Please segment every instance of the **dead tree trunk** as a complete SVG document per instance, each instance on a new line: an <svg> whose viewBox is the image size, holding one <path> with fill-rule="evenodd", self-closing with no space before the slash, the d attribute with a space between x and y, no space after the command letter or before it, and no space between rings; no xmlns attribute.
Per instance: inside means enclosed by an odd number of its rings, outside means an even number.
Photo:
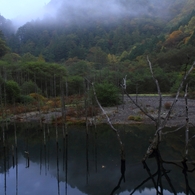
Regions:
<svg viewBox="0 0 195 195"><path fill-rule="evenodd" d="M156 85L159 97L158 115L156 118L154 117L142 108L143 107L136 102L128 93L126 90L126 76L123 80L124 83L120 86L123 87L125 93L136 107L137 107L148 117L153 121L155 122L156 127L156 131L154 135L154 137L146 152L145 157L144 155L143 161L145 161L152 153L158 149L158 146L161 140L161 137L162 131L166 125L172 111L174 107L178 100L179 95L184 83L189 75L193 69L195 65L195 61L191 66L190 69L187 71L186 72L178 88L174 101L173 101L169 110L167 114L164 119L164 120L161 119L162 109L162 97L160 87L158 81L155 77L153 73L152 65L148 57L147 58L147 59L152 77ZM186 130L186 144L188 141L188 131ZM187 130L188 128L188 122L186 122L186 128Z"/></svg>
<svg viewBox="0 0 195 195"><path fill-rule="evenodd" d="M186 121L185 136L185 140L186 138L185 143L186 143L185 150L185 159L186 159L188 154L188 150L189 136L189 124L188 109L188 102L187 95L188 85L187 83L185 91L185 95L184 98L185 96L186 111Z"/></svg>
<svg viewBox="0 0 195 195"><path fill-rule="evenodd" d="M105 111L101 105L97 97L94 85L92 82L92 86L95 99L99 107L106 118L108 123L112 129L116 134L118 140L121 148L121 159L124 160L125 160L125 154L124 147L123 143L119 134L119 132L112 124L110 120L110 119Z"/></svg>

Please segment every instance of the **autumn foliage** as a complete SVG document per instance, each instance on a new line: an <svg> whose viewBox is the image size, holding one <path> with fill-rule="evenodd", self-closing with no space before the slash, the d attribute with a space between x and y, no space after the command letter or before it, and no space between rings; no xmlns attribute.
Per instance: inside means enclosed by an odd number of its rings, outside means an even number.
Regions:
<svg viewBox="0 0 195 195"><path fill-rule="evenodd" d="M185 36L183 32L180 30L176 30L178 31L174 31L170 34L168 36L164 44L165 47L171 47L176 45L183 40Z"/></svg>

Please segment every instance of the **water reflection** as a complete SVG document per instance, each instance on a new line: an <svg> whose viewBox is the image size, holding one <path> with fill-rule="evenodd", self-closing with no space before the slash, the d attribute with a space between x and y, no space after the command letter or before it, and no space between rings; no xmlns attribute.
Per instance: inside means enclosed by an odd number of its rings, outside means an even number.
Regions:
<svg viewBox="0 0 195 195"><path fill-rule="evenodd" d="M157 167L156 171L153 174L146 162L144 160L143 163L144 169L147 171L148 175L148 177L139 184L130 194L130 195L134 194L134 192L147 182L150 180L152 181L156 194L164 194L164 190L163 185L165 180L166 181L173 194L177 194L177 193L176 189L171 180L169 174L172 171L169 169L164 167L168 164L174 165L176 167L180 169L184 176L185 180L185 194L194 194L194 191L190 186L188 179L188 173L193 173L195 170L195 166L194 162L189 162L185 159L184 159L180 162L168 161L164 161L162 158L160 153L158 149L155 152L154 150L153 158L155 158ZM163 180L164 178L164 182Z"/></svg>
<svg viewBox="0 0 195 195"><path fill-rule="evenodd" d="M126 156L126 163L120 159L120 146L114 133L110 130L108 126L100 126L95 129L91 127L86 131L85 127L68 127L68 131L61 127L44 125L43 128L35 124L16 124L16 126L10 125L7 130L3 125L1 129L0 162L0 190L1 194L10 195L17 194L21 195L25 194L40 195L44 194L53 195L64 194L71 195L75 194L82 195L101 195L99 194L111 195L118 194L123 195L132 194L136 195L141 194L194 194L195 190L193 183L195 176L194 172L195 168L193 160L195 159L194 149L195 145L191 144L189 148L190 158L188 161L182 161L182 152L185 148L185 142L182 138L183 135L179 133L175 136L170 135L163 141L162 146L152 157L145 162L140 162L147 148L149 138L153 136L154 130L152 126L120 126L121 131L120 134L125 146Z"/></svg>

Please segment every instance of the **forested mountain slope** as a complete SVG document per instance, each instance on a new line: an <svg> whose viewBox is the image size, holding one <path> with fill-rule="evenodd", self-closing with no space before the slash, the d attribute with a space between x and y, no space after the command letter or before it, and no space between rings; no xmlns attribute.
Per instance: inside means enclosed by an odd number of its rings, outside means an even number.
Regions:
<svg viewBox="0 0 195 195"><path fill-rule="evenodd" d="M116 1L112 0L106 1L83 1L82 4L78 0L71 3L59 0L52 0L48 5L50 13L44 19L32 21L19 28L15 35L7 41L13 51L21 55L25 53L29 52L36 56L42 53L46 60L59 62L74 57L85 60L91 48L98 47L107 54L121 55L125 50L129 54L124 57L131 60L147 52L158 51L164 47L174 47L183 41L184 44L193 42L193 20L194 12L192 12L192 1L187 2L182 0L170 1L166 0L159 2L152 0L144 1ZM54 15L55 9L58 9Z"/></svg>
<svg viewBox="0 0 195 195"><path fill-rule="evenodd" d="M15 33L10 22L10 30L6 27L5 22L0 27L4 35L6 41L12 52L22 57L31 55L30 59L38 58L44 60L48 63L54 62L65 66L70 76L75 77L78 83L80 78L93 73L98 81L106 80L113 83L118 86L124 75L128 75L128 78L132 78L128 82L128 86L131 91L135 92L135 86L139 85L140 92L152 92L156 90L155 85L151 83L151 78L147 66L146 55L150 55L149 56L155 69L155 73L162 86L162 91L173 91L177 85L178 78L181 78L182 72L188 64L195 60L195 35L194 31L195 27L195 11L193 10L195 3L193 0L164 0L160 1L152 0L115 0L99 1L95 0L91 1L87 0L82 1L76 0L72 2L57 0L52 0L45 8L47 13L43 18L31 21L22 26L21 25ZM193 78L190 83L193 91Z"/></svg>

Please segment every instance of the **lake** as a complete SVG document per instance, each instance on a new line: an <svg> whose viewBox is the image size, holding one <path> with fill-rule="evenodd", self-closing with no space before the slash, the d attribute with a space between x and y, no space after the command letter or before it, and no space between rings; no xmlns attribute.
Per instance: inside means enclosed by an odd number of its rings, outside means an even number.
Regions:
<svg viewBox="0 0 195 195"><path fill-rule="evenodd" d="M66 130L62 127L43 124L42 126L35 123L15 123L17 124L1 125L0 138L0 190L1 194L10 195L62 195L115 195L127 195L132 194L136 195L159 194L195 194L195 164L192 162L195 161L195 140L191 141L188 148L189 153L188 162L182 161L185 151L185 129L182 129L177 132L165 135L159 148L158 157L154 156L146 160L146 164L141 163L143 158L149 145L149 140L153 137L155 130L154 126L148 125L120 125L116 127L120 132L121 139L125 147L125 164L123 172L121 172L121 162L124 166L124 161L121 161L120 152L120 145L114 131L107 125L100 125L96 127L89 127L87 131L85 126L68 126ZM190 129L190 136L195 135L195 129ZM167 128L166 131L170 131L175 129Z"/></svg>

